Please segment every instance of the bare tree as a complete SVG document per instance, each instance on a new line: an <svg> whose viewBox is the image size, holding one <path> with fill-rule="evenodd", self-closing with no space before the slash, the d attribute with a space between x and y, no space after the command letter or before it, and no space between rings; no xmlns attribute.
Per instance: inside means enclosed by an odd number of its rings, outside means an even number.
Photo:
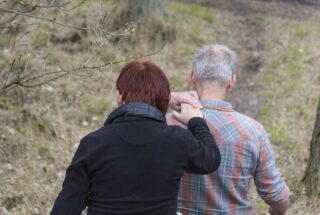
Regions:
<svg viewBox="0 0 320 215"><path fill-rule="evenodd" d="M137 58L150 55L157 53L160 49L145 53L140 56L130 53L122 59L116 58L119 48L114 48L133 32L133 25L129 24L120 27L114 28L117 31L110 30L108 19L112 16L112 12L104 7L103 1L100 0L100 7L92 13L87 12L82 14L78 12L86 4L86 0L74 4L70 1L60 0L45 1L31 0L18 1L18 0L0 2L0 34L2 35L0 39L0 47L6 55L4 59L8 62L6 67L0 71L0 95L8 91L17 87L37 87L68 75L87 75L91 74L90 70L105 72L109 66ZM83 50L89 50L90 55L75 64L66 61L57 63L50 65L45 61L47 55L54 51L49 46L40 61L42 62L42 66L32 66L37 59L32 58L32 54L37 51L40 52L43 44L49 44L53 47L58 43L65 45L66 50L72 49L74 43L81 41L86 36L88 42L81 44ZM69 38L61 38L55 35L62 31L71 31ZM86 20L81 22L78 20Z"/></svg>
<svg viewBox="0 0 320 215"><path fill-rule="evenodd" d="M304 183L306 187L307 193L311 196L315 196L320 197L320 167L319 169L320 163L320 100L319 98L319 102L316 115L316 119L312 138L310 145L310 156L308 162L308 163L303 180Z"/></svg>

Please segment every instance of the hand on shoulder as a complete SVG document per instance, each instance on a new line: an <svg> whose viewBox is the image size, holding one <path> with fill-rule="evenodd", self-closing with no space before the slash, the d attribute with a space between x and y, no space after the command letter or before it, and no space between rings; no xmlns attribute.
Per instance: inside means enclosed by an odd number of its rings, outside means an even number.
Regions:
<svg viewBox="0 0 320 215"><path fill-rule="evenodd" d="M203 114L200 108L197 108L189 104L183 103L181 105L181 112L173 111L173 116L179 121L184 124L188 124L188 123L191 118L198 117L203 118Z"/></svg>
<svg viewBox="0 0 320 215"><path fill-rule="evenodd" d="M198 95L196 91L186 91L182 92L172 92L169 104L170 107L175 110L181 110L181 105L182 103L186 103L191 105L196 108L198 108L196 107L202 108L202 105L200 104Z"/></svg>

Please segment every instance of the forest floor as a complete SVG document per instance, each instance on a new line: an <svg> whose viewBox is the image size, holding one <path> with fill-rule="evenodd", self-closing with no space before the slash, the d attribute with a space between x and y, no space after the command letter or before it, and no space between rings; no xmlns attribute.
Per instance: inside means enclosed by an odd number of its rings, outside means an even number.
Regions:
<svg viewBox="0 0 320 215"><path fill-rule="evenodd" d="M188 75L191 69L193 55L196 49L204 45L215 43L227 45L238 54L237 70L238 82L233 92L228 99L236 110L257 119L264 124L270 136L277 159L277 164L291 190L291 207L288 214L305 214L316 215L320 210L320 201L306 196L304 189L300 182L303 176L309 153L309 147L320 90L320 24L320 8L289 1L237 0L181 0L179 1L167 1L166 9L167 13L166 24L163 29L156 26L147 30L137 27L133 37L108 41L108 47L102 47L98 53L92 42L96 37L64 29L42 25L41 29L34 25L28 25L31 35L22 38L23 48L7 45L6 37L0 37L0 59L1 77L6 77L4 71L8 71L13 56L22 53L21 61L28 64L29 68L55 69L58 65L71 66L80 65L92 58L92 63L103 63L107 60L117 61L132 55L138 57L158 48L153 45L168 40L168 44L156 54L142 59L154 61L168 74L173 91L189 90ZM0 199L0 214L48 214L55 198L61 187L65 171L80 140L83 136L102 125L106 117L115 106L114 83L122 63L100 69L91 70L80 75L70 75L49 84L36 88L17 88L0 96ZM89 26L96 22L98 11L103 8L111 14L108 26L117 27L120 12L112 1L104 1L103 5L94 1L89 2L69 17L61 15L60 19L84 26ZM252 185L251 196L253 200L256 214L267 214L268 208L256 194ZM159 32L161 40L147 34Z"/></svg>

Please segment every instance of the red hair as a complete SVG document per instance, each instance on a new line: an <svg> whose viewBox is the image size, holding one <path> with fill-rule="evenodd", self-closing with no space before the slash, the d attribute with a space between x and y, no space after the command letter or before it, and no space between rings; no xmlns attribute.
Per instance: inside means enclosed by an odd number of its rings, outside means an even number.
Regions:
<svg viewBox="0 0 320 215"><path fill-rule="evenodd" d="M167 113L170 96L170 87L168 79L160 68L154 64L150 62L141 62L135 61L130 63L123 67L118 78L116 82L116 87L119 92L122 96L122 100L125 102L143 102L153 106L158 109L164 114Z"/></svg>

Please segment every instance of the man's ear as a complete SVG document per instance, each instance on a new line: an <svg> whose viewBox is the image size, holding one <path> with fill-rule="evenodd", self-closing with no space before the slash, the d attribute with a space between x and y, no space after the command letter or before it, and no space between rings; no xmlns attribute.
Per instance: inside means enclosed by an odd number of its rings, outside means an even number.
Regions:
<svg viewBox="0 0 320 215"><path fill-rule="evenodd" d="M118 105L119 106L120 106L125 103L122 98L122 96L119 91L120 90L116 90L117 99Z"/></svg>
<svg viewBox="0 0 320 215"><path fill-rule="evenodd" d="M192 71L191 70L190 77L190 81L194 87L196 84L196 80L194 76L194 72Z"/></svg>
<svg viewBox="0 0 320 215"><path fill-rule="evenodd" d="M236 82L237 78L236 79L236 74L234 73L232 73L232 76L227 86L227 92L231 92Z"/></svg>

